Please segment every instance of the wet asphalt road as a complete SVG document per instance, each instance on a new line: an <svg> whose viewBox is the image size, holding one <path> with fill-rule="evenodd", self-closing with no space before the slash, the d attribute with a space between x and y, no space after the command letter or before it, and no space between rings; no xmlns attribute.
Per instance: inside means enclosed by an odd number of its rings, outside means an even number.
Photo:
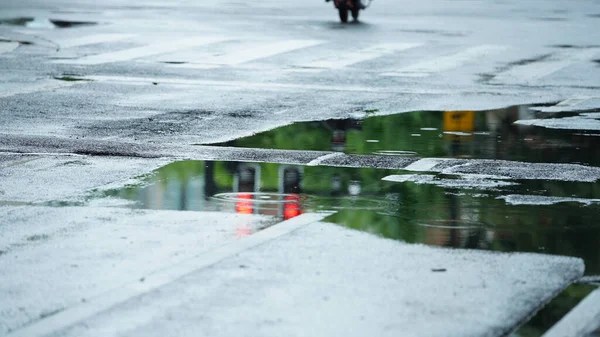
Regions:
<svg viewBox="0 0 600 337"><path fill-rule="evenodd" d="M562 109L588 109L598 105L598 58L597 5L593 3L548 3L541 7L537 1L516 3L474 2L407 2L400 6L384 0L374 3L358 24L340 25L331 4L310 1L301 5L278 1L249 4L210 1L142 2L125 6L110 2L93 6L85 2L21 2L2 7L4 22L0 27L4 47L0 67L2 130L4 135L65 137L74 143L110 140L126 143L169 143L184 145L224 141L297 121L367 116L367 110L384 114L423 110L483 110L527 103L554 103L567 100ZM58 28L48 20L76 23L72 27Z"/></svg>
<svg viewBox="0 0 600 337"><path fill-rule="evenodd" d="M158 335L175 327L183 334L229 335L249 329L261 335L302 334L396 334L404 329L406 335L423 335L424 327L438 321L430 335L502 335L515 330L552 297L554 301L515 333L526 336L543 334L593 289L595 283L565 288L583 274L594 279L600 272L598 208L600 109L600 4L586 1L375 1L358 22L341 25L330 3L273 1L104 1L23 1L0 4L0 213L0 262L7 301L0 308L0 335ZM440 277L422 287L423 273L410 261L394 266L394 254L421 256L421 264ZM361 266L385 253L391 257L359 271L339 267L339 257L358 247L366 247L364 254L349 254L347 262ZM467 249L464 258L444 260L447 265L430 264L448 254L403 242ZM328 278L312 277L296 281L315 265L308 250L323 258L320 272L331 271ZM372 288L385 283L396 295L388 298L386 315L370 315L363 308L380 308L387 295ZM598 327L588 318L573 314L581 335ZM330 327L339 307L346 307L347 329ZM279 229L274 223L304 214L311 220ZM255 295L240 294L235 282L252 283ZM322 318L303 314L324 302ZM247 321L233 319L250 308L259 308ZM486 254L487 250L544 254L520 255ZM299 302L309 283L322 287ZM357 278L366 280L339 288L336 281ZM214 225L190 237L191 228L208 223ZM472 306L484 306L489 320L480 317ZM459 292L446 293L435 286L438 281ZM267 319L259 313L281 312L280 318ZM289 251L285 260L276 259L283 246ZM138 285L155 272L159 280ZM371 233L363 237L340 227ZM355 293L354 304L340 299ZM209 284L205 290L192 286L197 282ZM183 292L194 300L186 301L176 295ZM573 256L582 260L557 258L553 255ZM481 283L475 270L485 270ZM456 321L447 312L461 312ZM264 278L277 280L265 287ZM372 234L395 240L393 244ZM197 318L188 312L205 312Z"/></svg>

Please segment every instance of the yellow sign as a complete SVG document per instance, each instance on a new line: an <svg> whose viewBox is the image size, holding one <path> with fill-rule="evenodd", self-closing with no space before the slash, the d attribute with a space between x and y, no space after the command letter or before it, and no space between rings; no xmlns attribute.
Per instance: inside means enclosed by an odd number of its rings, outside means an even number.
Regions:
<svg viewBox="0 0 600 337"><path fill-rule="evenodd" d="M475 115L474 111L444 111L444 131L449 132L473 132L475 127Z"/></svg>

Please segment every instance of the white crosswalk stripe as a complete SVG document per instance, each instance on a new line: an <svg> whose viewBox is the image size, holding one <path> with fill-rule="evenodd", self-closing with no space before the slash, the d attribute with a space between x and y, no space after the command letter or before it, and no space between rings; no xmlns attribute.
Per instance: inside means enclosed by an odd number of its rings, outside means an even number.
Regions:
<svg viewBox="0 0 600 337"><path fill-rule="evenodd" d="M400 51L418 47L422 45L422 43L388 43L384 44L380 44L357 50L343 53L341 57L339 52L332 56L326 57L298 65L298 68L292 71L303 71L316 72L328 69L340 69L362 62L371 60Z"/></svg>
<svg viewBox="0 0 600 337"><path fill-rule="evenodd" d="M2 54L11 52L16 49L19 45L19 43L17 42L0 42L0 55Z"/></svg>
<svg viewBox="0 0 600 337"><path fill-rule="evenodd" d="M460 52L424 61L402 68L396 71L382 73L383 76L406 77L426 77L433 74L454 69L464 65L470 62L476 62L477 59L493 53L495 53L506 50L507 47L495 45L482 45L480 46L472 47Z"/></svg>
<svg viewBox="0 0 600 337"><path fill-rule="evenodd" d="M222 66L233 66L289 52L314 46L325 43L325 41L319 40L288 40L284 41L280 41L256 44L251 47L222 55L200 60L196 63L191 63L172 65L172 67L184 68L205 69L216 68Z"/></svg>
<svg viewBox="0 0 600 337"><path fill-rule="evenodd" d="M542 112L557 112L572 111L592 109L600 105L600 96L575 96L562 101L552 106L531 107L528 109Z"/></svg>
<svg viewBox="0 0 600 337"><path fill-rule="evenodd" d="M95 34L93 35L88 35L76 38L62 40L56 41L58 45L62 48L69 48L87 45L104 43L118 41L134 37L137 35L129 34Z"/></svg>
<svg viewBox="0 0 600 337"><path fill-rule="evenodd" d="M592 60L595 56L600 54L600 48L590 48L592 49L570 50L565 50L555 54L550 59L522 65L516 66L507 71L496 76L493 81L495 83L518 84L523 84L534 81L549 75L574 64L578 62Z"/></svg>
<svg viewBox="0 0 600 337"><path fill-rule="evenodd" d="M53 63L63 63L72 64L91 65L108 63L126 61L149 56L173 52L182 49L201 46L231 40L230 38L210 36L208 37L198 37L188 38L170 41L163 41L144 46L113 52L100 54L84 57L74 60L58 60Z"/></svg>

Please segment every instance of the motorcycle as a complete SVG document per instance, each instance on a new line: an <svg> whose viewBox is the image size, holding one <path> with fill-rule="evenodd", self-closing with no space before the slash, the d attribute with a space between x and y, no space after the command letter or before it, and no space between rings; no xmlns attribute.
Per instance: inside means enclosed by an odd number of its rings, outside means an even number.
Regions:
<svg viewBox="0 0 600 337"><path fill-rule="evenodd" d="M363 10L369 7L372 0L333 0L335 8L338 10L341 23L345 23L348 21L349 13L350 12L354 21L358 20L360 10Z"/></svg>

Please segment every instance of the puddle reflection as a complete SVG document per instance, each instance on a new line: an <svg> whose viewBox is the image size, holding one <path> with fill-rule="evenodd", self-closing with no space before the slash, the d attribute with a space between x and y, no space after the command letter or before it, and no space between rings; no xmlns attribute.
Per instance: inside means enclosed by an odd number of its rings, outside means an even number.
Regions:
<svg viewBox="0 0 600 337"><path fill-rule="evenodd" d="M391 174L403 174L400 170L365 169L312 166L294 166L269 163L258 163L185 161L168 165L159 170L144 185L109 191L103 196L123 198L136 201L137 208L234 212L242 214L262 214L288 220L305 212L337 211L325 221L389 238L412 243L422 243L439 246L507 251L526 251L584 257L587 274L600 274L600 253L597 248L600 241L600 226L597 221L600 205L569 202L542 205L508 203L503 197L507 195L550 193L560 195L600 199L600 188L599 184L538 181L523 181L497 189L465 189L402 181L387 181L382 179ZM253 230L249 228L238 228L238 236L249 235Z"/></svg>
<svg viewBox="0 0 600 337"><path fill-rule="evenodd" d="M597 131L548 129L534 126L514 124L517 120L564 117L578 115L574 113L543 113L530 110L528 106L515 106L505 109L482 111L424 111L385 116L375 116L362 120L346 119L298 123L229 142L216 145L251 148L262 148L304 150L337 151L352 154L368 154L431 157L444 157L511 160L529 162L568 163L579 163L600 166L600 138Z"/></svg>

